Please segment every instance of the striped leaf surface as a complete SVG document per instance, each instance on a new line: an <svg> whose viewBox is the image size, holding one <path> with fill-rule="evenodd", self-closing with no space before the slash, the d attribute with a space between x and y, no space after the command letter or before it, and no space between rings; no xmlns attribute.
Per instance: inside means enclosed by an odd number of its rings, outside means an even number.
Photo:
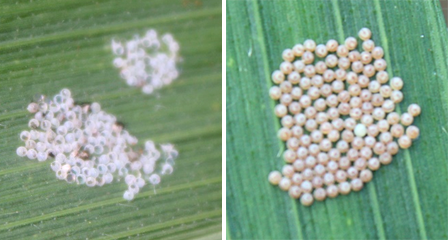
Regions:
<svg viewBox="0 0 448 240"><path fill-rule="evenodd" d="M447 217L448 213L447 169L448 115L448 36L439 1L374 0L370 1L349 0L331 1L321 0L245 1L229 0L227 7L227 138L227 239L448 239ZM391 164L374 173L373 181L367 184L362 191L316 203L306 208L276 187L271 186L267 180L268 173L275 169L279 170L283 164L281 154L285 146L276 138L276 132L280 125L273 113L274 101L269 98L268 91L272 85L269 74L280 65L282 50L309 38L323 44L329 39L335 39L340 42L349 36L355 36L362 27L369 27L373 33L372 39L384 49L389 75L402 77L405 84L403 89L404 99L397 108L402 113L410 103L418 103L422 108L422 115L416 118L414 124L420 128L421 134L410 149L400 151Z"/></svg>
<svg viewBox="0 0 448 240"><path fill-rule="evenodd" d="M20 1L2 1L0 8L0 207L0 239L116 239L120 238L151 239L219 239L221 235L221 171L221 17L222 7L220 1L137 0L133 1L107 0L102 1L80 0L60 0ZM35 94L55 95L64 87L69 88L77 102L99 102L104 110L115 115L140 142L151 139L159 143L174 143L180 154L172 175L162 178L162 182L155 189L146 185L132 202L127 202L121 197L128 186L122 182L95 188L58 181L50 168L50 161L40 163L19 157L14 153L20 144L19 133L27 128L27 122L31 116L25 109ZM158 33L172 33L180 45L183 61L180 65L181 75L175 82L151 95L143 95L139 89L128 87L112 64L113 56L110 46L112 38L131 39L135 33L142 35L150 28L156 29Z"/></svg>

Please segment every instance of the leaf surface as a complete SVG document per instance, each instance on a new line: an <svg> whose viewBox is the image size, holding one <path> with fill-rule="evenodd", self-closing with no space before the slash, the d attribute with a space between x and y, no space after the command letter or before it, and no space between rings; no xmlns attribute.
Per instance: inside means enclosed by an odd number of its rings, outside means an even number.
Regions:
<svg viewBox="0 0 448 240"><path fill-rule="evenodd" d="M391 0L358 1L292 0L277 1L253 0L244 1L230 0L227 4L227 90L227 160L227 239L446 239L448 235L448 187L447 119L448 115L448 36L439 1L413 1ZM400 150L391 164L374 173L373 181L369 183L359 192L315 203L310 207L305 207L282 191L268 183L267 176L271 170L280 170L283 165L282 154L285 146L275 136L280 123L273 113L275 102L268 97L268 90L272 85L270 74L280 66L282 51L308 39L313 39L319 44L333 38L341 42L348 36L355 36L363 26L372 29L374 43L384 48L389 75L400 76L404 81L404 100L398 106L398 111L404 112L410 103L418 103L422 108L422 113L414 122L420 129L420 136L409 150Z"/></svg>
<svg viewBox="0 0 448 240"><path fill-rule="evenodd" d="M143 239L189 239L209 237L214 240L221 231L221 175L221 37L221 1L168 1L164 0L138 1L43 0L39 1L3 1L0 10L0 230L0 239L113 239L129 237ZM31 116L25 109L35 94L55 95L64 87L70 88L76 102L99 102L104 110L115 115L140 142L151 139L158 143L174 143L180 154L172 175L162 178L161 184L154 189L146 185L132 202L127 202L122 197L126 184L116 183L98 188L90 188L84 185L71 185L56 179L50 168L50 161L42 163L17 157L15 150L21 143L18 137L21 131L27 129L27 122ZM179 66L182 72L176 81L151 95L143 95L140 89L129 87L119 76L119 70L112 66L113 55L110 46L111 38L130 39L136 34L143 35L150 28L156 29L159 34L171 32L180 45L183 61Z"/></svg>

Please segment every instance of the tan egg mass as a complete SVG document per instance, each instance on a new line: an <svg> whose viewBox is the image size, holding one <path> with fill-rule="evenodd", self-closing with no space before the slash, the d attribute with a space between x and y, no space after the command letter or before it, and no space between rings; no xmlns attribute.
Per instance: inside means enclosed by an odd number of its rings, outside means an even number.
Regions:
<svg viewBox="0 0 448 240"><path fill-rule="evenodd" d="M273 71L271 77L273 84L269 90L269 96L276 102L273 112L278 118L282 127L277 133L278 138L286 144L282 160L286 163L281 172L276 170L269 173L268 179L271 184L277 185L294 199L298 199L305 206L311 206L315 200L319 201L359 191L369 182L373 180L374 174L381 166L390 164L400 148L410 148L414 139L419 139L420 129L412 123L421 113L421 107L413 102L403 113L395 108L404 98L404 80L396 76L390 76L387 70L388 62L383 58L386 54L383 48L375 43L370 29L362 28L358 33L357 38L349 36L341 43L332 39L322 44L310 39L285 49L281 53L283 61L277 70ZM18 154L23 154L27 149L17 149ZM36 106L29 106L32 111Z"/></svg>

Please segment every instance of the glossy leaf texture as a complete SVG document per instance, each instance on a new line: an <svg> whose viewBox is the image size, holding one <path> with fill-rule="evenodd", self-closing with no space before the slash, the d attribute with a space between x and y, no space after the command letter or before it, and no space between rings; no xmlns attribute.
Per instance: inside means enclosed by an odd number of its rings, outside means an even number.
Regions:
<svg viewBox="0 0 448 240"><path fill-rule="evenodd" d="M226 59L227 79L226 87L227 97L227 168L227 239L446 239L448 235L447 221L448 211L447 191L448 139L448 36L439 1L421 1L383 0L363 1L354 0L328 1L289 0L279 1L252 0L244 1L230 0L227 4L227 55ZM409 104L418 103L422 108L422 114L414 120L422 132L409 150L400 150L391 164L374 173L373 181L369 183L359 192L315 203L310 207L305 207L282 191L268 183L267 176L271 170L280 170L283 165L282 153L285 145L277 139L276 132L280 125L273 113L275 102L268 97L268 90L272 85L270 74L280 66L282 51L308 39L313 39L318 43L324 43L331 38L342 42L346 37L355 36L362 27L370 28L373 34L372 39L384 49L389 75L400 76L404 81L404 100L398 106L399 111L404 112Z"/></svg>
<svg viewBox="0 0 448 240"><path fill-rule="evenodd" d="M221 69L222 9L221 1L138 0L134 1L107 0L103 1L79 0L64 0L20 1L2 1L0 10L0 239L117 239L121 238L150 239L220 239L222 213L221 120L221 105L222 73ZM151 139L158 143L173 143L179 151L173 174L162 178L162 183L155 187L145 186L132 202L126 202L122 196L127 187L123 182L92 188L82 185L71 184L58 180L50 168L50 160L42 163L18 157L15 152L20 144L19 133L26 128L31 115L25 110L35 94L56 95L63 87L70 88L76 102L99 102L104 110L115 115L125 126L128 131L139 139L140 146L146 140ZM181 76L174 82L150 95L143 95L140 89L129 87L119 76L119 71L112 64L111 38L130 39L136 34L143 35L152 28L161 34L170 32L179 43L183 60L179 65Z"/></svg>

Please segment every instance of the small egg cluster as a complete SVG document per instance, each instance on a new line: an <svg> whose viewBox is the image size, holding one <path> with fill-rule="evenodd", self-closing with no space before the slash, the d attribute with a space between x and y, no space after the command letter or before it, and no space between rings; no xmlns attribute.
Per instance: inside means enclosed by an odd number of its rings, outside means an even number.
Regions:
<svg viewBox="0 0 448 240"><path fill-rule="evenodd" d="M371 40L371 30L364 28L359 31L359 37L362 41L362 52L357 51L358 41L353 37L348 37L342 45L335 40L330 40L325 44L317 44L312 40L307 40L302 44L297 44L291 49L284 50L282 56L284 60L280 65L280 69L272 72L272 80L275 84L269 92L271 98L279 101L275 108L275 113L281 120L282 127L278 132L278 137L285 142L287 148L282 155L286 163L281 171L270 172L268 179L274 185L278 185L282 190L287 191L292 198L300 198L301 203L308 207L314 200L323 201L327 197L334 198L340 194L345 195L353 191L360 191L364 184L372 180L373 175L372 171L378 170L380 166L389 164L400 148L407 149L419 135L419 129L412 125L414 118L420 114L421 108L416 104L411 104L405 113L400 114L394 111L397 104L403 100L403 80L397 76L390 79L386 71L387 64L383 57L384 51Z"/></svg>
<svg viewBox="0 0 448 240"><path fill-rule="evenodd" d="M120 75L126 82L129 86L141 87L143 93L148 94L153 93L154 89L158 89L169 84L178 77L179 73L176 67L176 63L178 59L179 44L176 42L171 34L165 34L159 39L156 31L152 29L147 32L145 36L141 38L137 35L125 44L112 40L112 51L117 56L113 62L114 66L122 70Z"/></svg>
<svg viewBox="0 0 448 240"><path fill-rule="evenodd" d="M118 181L123 178L128 187L123 196L125 200L131 200L148 181L153 185L159 184L161 180L160 175L172 174L174 161L178 154L172 144L160 145L161 152L152 141L146 141L144 150L136 150L132 148L139 142L137 138L129 134L117 120L116 117L101 110L100 104L96 103L80 105L76 105L68 89L64 89L50 100L40 95L37 101L29 104L27 110L35 116L27 123L31 131L21 131L20 139L25 145L17 148L16 152L18 156L42 162L52 158L51 169L56 173L56 177L69 183L85 184L90 187L99 186L112 183L115 177ZM157 162L163 157L163 161Z"/></svg>

